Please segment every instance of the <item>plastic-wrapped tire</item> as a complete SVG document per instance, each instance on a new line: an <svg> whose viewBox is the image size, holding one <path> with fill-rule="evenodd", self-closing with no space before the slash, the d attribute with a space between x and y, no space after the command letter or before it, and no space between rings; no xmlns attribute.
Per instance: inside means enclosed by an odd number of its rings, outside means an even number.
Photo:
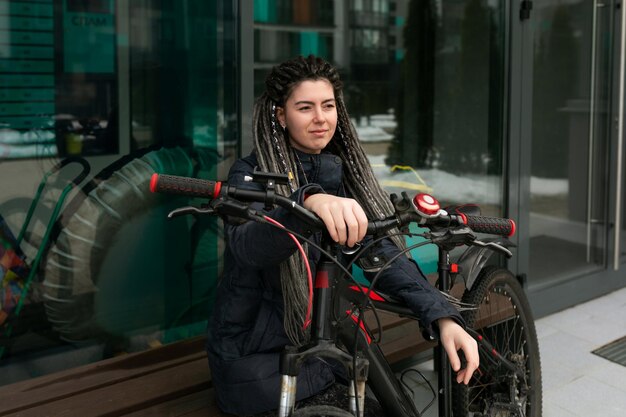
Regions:
<svg viewBox="0 0 626 417"><path fill-rule="evenodd" d="M149 192L149 181L154 172L185 176L193 176L195 170L205 157L214 163L216 155L192 153L181 148L163 148L145 153L137 157L124 157L104 170L82 189L82 193L75 197L61 215L55 235L42 262L40 274L44 277L40 285L48 319L63 341L76 342L97 338L105 332L94 318L94 297L98 290L99 272L117 233L129 219L146 213L162 203L163 197Z"/></svg>

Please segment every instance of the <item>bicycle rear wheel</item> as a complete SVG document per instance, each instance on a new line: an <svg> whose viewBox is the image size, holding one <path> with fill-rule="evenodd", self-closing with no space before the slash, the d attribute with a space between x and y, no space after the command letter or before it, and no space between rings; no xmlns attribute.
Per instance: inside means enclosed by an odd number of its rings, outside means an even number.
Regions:
<svg viewBox="0 0 626 417"><path fill-rule="evenodd" d="M479 369L474 375L468 386L456 383L453 387L453 404L454 416L485 417L513 416L526 417L540 417L542 404L541 373L538 342L534 322L528 301L522 287L509 270L496 267L488 267L482 270L472 289L464 294L462 301L477 306L477 309L463 312L467 324L493 345L496 351L515 365L525 378L520 378L513 372L494 362L491 353L481 352Z"/></svg>

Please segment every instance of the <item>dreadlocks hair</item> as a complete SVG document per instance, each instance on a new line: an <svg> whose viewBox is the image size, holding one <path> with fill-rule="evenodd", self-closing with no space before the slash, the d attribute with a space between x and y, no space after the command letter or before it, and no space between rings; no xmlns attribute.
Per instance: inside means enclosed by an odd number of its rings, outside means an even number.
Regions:
<svg viewBox="0 0 626 417"><path fill-rule="evenodd" d="M375 219L383 218L393 213L393 208L388 195L381 187L376 179L352 124L344 102L342 89L343 85L337 68L321 58L310 55L306 57L298 57L284 62L273 68L265 80L266 90L255 102L253 117L253 142L260 170L288 174L291 180L289 186L277 186L279 192L286 196L292 193L301 185L297 175L296 162L287 131L277 127L276 107L283 107L294 89L303 81L327 80L333 87L338 118L335 134L325 149L343 160L343 184L350 194L363 208L368 218ZM299 346L307 342L308 334L302 328L306 313L308 293L306 275L303 264L297 252L279 266L285 307L284 325L287 336L294 345ZM399 248L406 247L402 238L396 235L391 237Z"/></svg>

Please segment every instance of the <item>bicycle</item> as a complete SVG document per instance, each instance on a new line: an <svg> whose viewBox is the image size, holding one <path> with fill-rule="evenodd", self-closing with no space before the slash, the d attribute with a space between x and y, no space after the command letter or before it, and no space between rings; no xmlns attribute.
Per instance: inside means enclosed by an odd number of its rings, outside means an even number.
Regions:
<svg viewBox="0 0 626 417"><path fill-rule="evenodd" d="M456 206L442 210L436 199L426 194L418 194L412 200L404 191L401 197L391 195L395 214L383 220L370 220L367 234L374 236L373 244L384 237L386 231L397 228L406 234L408 224L413 222L429 230L422 234L427 240L408 249L428 243L438 245L438 288L448 293L453 282L463 277L466 289L460 304L470 308L462 313L467 323L467 330L478 342L481 365L468 386L452 384L451 369L447 356L439 343L435 355L438 376L439 416L522 416L537 417L541 415L541 373L537 338L531 311L522 287L512 273L500 267L485 266L492 253L499 252L510 258L512 244L508 239L515 231L515 223L508 219L480 216L477 206ZM346 267L337 261L341 249L327 237L319 248L325 256L318 264L312 300L311 343L299 349L288 345L282 353L280 364L282 383L278 417L331 416L363 416L366 382L389 417L415 417L421 414L394 374L363 319L364 308L383 310L418 320L410 309L399 300L374 290L379 271L368 288L351 281L349 268L367 248L348 252L354 258ZM246 203L261 202L267 208L277 205L290 211L316 230L325 231L324 225L318 217L286 197L275 193L275 184L287 184L287 175L255 172L249 180L265 184L265 191L239 189L225 183L165 175L154 174L150 184L151 191L207 198L211 201L200 207L181 207L169 213L169 218L187 214L227 216L264 223L282 228ZM314 406L296 409L295 396L298 371L302 362L311 356L333 358L343 364L351 381L349 388L349 412L332 406ZM450 261L450 251L463 245L468 247L456 263ZM380 271L394 260L390 259L377 265L364 265ZM493 234L499 236L480 240L475 233ZM295 238L306 239L294 232L284 229Z"/></svg>
<svg viewBox="0 0 626 417"><path fill-rule="evenodd" d="M36 279L42 259L44 259L48 245L54 232L55 224L63 208L69 193L83 181L89 173L91 168L87 161L81 157L73 156L61 160L53 165L51 169L45 172L38 186L35 196L31 201L24 220L17 237L12 236L10 229L6 226L7 249L15 251L24 261L24 276L14 278L14 288L19 289L15 294L7 293L5 302L9 301L10 314L6 323L0 322L0 360L6 351L15 343L11 338L14 333L25 333L31 325L27 322L24 326L17 321L27 303L30 303L31 288ZM53 207L44 207L43 211L47 221L44 234L40 236L29 233L29 227L34 218L36 209L46 204L41 203L44 192L49 185L50 178L57 174L64 168L71 164L79 165L81 169L79 173L64 185ZM36 247L36 255L26 264L26 258L21 247L24 242ZM2 204L2 209L20 207L22 198ZM5 223L2 215L0 213L0 225ZM2 274L0 274L0 285L4 284ZM0 292L0 296L5 294Z"/></svg>

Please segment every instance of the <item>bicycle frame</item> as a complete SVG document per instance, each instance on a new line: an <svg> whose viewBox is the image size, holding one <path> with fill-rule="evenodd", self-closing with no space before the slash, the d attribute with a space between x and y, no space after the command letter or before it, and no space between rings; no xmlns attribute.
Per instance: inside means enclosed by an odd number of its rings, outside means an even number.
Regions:
<svg viewBox="0 0 626 417"><path fill-rule="evenodd" d="M362 417L366 380L387 414L400 417L416 417L420 415L413 402L408 396L390 367L378 345L371 342L371 338L360 319L348 310L352 320L341 320L339 326L333 325L333 317L346 317L345 305L349 302L361 301L365 293L348 289L350 282L342 278L343 273L335 262L323 258L318 265L315 282L314 303L310 344L300 349L292 347L286 348L281 357L281 372L283 379L278 417L290 417L294 410L297 377L301 364L308 358L312 356L334 358L344 365L350 378L356 380L356 384L350 384L349 390L350 404L350 411L356 415L358 400L358 409ZM435 353L438 358L438 367L439 415L443 417L452 417L451 394L452 380L451 369L447 355L441 344L437 344ZM377 309L387 311L418 320L412 311L400 302L396 302L373 291L368 293L371 302ZM451 273L451 264L448 250L440 247L438 267L439 289L448 292L452 284ZM355 328L358 324L360 328L356 352L352 349L355 343ZM351 351L348 355L334 344L340 342ZM340 294L343 302L332 302L335 294ZM355 370L353 364L353 355L357 356Z"/></svg>

